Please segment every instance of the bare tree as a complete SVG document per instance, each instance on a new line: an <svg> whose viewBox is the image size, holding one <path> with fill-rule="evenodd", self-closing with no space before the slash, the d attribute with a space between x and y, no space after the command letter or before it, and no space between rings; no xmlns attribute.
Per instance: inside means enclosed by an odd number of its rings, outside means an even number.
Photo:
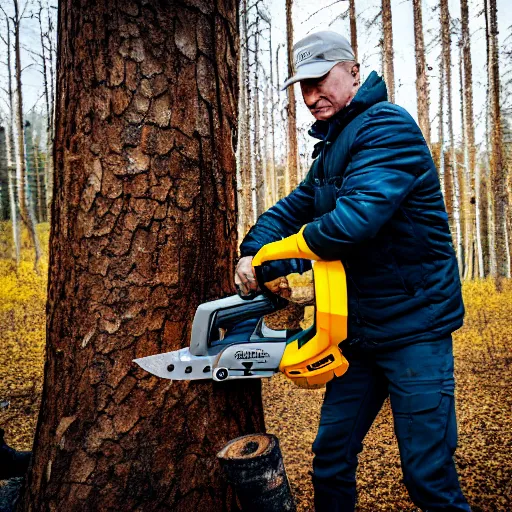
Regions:
<svg viewBox="0 0 512 512"><path fill-rule="evenodd" d="M488 52L488 64L491 130L491 154L490 161L493 202L496 254L496 274L498 286L502 277L510 277L507 237L507 224L508 200L506 184L507 180L507 174L504 166L500 96L499 52L497 36L498 29L496 0L484 0L486 23L486 37Z"/></svg>
<svg viewBox="0 0 512 512"><path fill-rule="evenodd" d="M422 10L422 0L413 0L414 31L415 37L416 76L416 85L417 101L418 119L420 128L429 147L431 144L429 106L430 108L429 93L429 88L426 65L425 54L425 49L423 33Z"/></svg>
<svg viewBox="0 0 512 512"><path fill-rule="evenodd" d="M358 62L358 53L357 30L357 24L355 4L355 0L349 0L349 14L350 26L351 44L354 54L356 62Z"/></svg>
<svg viewBox="0 0 512 512"><path fill-rule="evenodd" d="M395 92L394 69L394 59L393 42L392 21L391 0L382 0L382 29L383 39L382 44L383 72L388 92L389 101L393 103L395 102Z"/></svg>
<svg viewBox="0 0 512 512"><path fill-rule="evenodd" d="M291 192L298 184L298 150L297 135L296 112L296 104L294 86L289 86L287 89L288 100L287 113L287 138L288 142L287 155L286 192L287 193ZM286 0L286 26L287 48L288 76L292 76L294 72L293 57L293 32L292 9L293 0Z"/></svg>
<svg viewBox="0 0 512 512"><path fill-rule="evenodd" d="M252 195L253 186L251 178L252 174L251 141L250 143L251 131L251 107L252 97L250 71L249 48L249 40L248 9L247 0L242 0L240 12L241 42L241 73L239 110L240 114L239 137L239 156L240 178L238 182L240 203L239 208L239 232L241 236L245 235L254 222L253 193Z"/></svg>
<svg viewBox="0 0 512 512"><path fill-rule="evenodd" d="M260 127L261 123L260 100L260 75L261 71L260 67L260 32L259 28L260 16L256 8L255 19L254 46L254 86L253 101L252 105L253 109L253 156L254 160L253 171L253 195L254 223L256 223L258 216L262 214L265 208L265 182L263 170L263 162L261 144L261 131Z"/></svg>
<svg viewBox="0 0 512 512"><path fill-rule="evenodd" d="M461 217L460 216L460 185L454 139L452 103L452 91L451 36L450 30L451 20L448 5L448 0L440 0L440 13L441 29L442 51L442 59L444 64L447 110L447 118L450 158L450 173L453 196L453 220L455 231L455 236L457 259L459 267L459 272L463 273L464 268Z"/></svg>
<svg viewBox="0 0 512 512"><path fill-rule="evenodd" d="M20 229L18 221L19 211L17 204L17 188L16 184L17 180L17 171L15 161L14 119L14 98L11 55L11 21L5 10L0 5L0 9L4 15L6 25L5 38L0 34L0 36L6 47L7 59L7 84L8 110L6 122L6 140L8 180L8 185L10 208L10 216L12 225L13 247L13 258L18 268L20 260L20 254L21 242Z"/></svg>
<svg viewBox="0 0 512 512"><path fill-rule="evenodd" d="M479 185L476 181L476 154L474 124L473 95L473 80L471 50L471 43L469 29L469 17L468 0L461 0L461 40L463 60L463 75L464 109L463 130L466 142L464 156L466 170L468 175L470 203L469 207L470 215L471 230L474 235L476 250L476 257L478 264L478 274L480 278L484 278L484 269L483 252L481 236L480 200ZM475 200L471 201L474 196Z"/></svg>
<svg viewBox="0 0 512 512"><path fill-rule="evenodd" d="M27 185L26 162L24 150L25 146L23 123L23 107L22 84L21 78L22 72L20 50L20 24L24 13L20 12L18 0L13 0L14 10L14 17L12 18L14 34L15 69L16 91L16 103L15 118L18 142L17 147L18 153L17 157L18 175L18 195L21 218L27 229L35 251L35 258L34 267L37 271L41 253L40 244L35 229L35 224L27 199Z"/></svg>

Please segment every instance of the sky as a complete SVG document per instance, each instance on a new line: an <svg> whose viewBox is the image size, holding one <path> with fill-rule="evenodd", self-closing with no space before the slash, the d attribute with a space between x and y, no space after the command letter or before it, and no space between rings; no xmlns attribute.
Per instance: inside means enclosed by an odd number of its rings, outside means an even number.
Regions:
<svg viewBox="0 0 512 512"><path fill-rule="evenodd" d="M413 117L417 119L415 79L414 32L412 0L391 0L393 26L395 88L395 102L408 110ZM324 0L295 0L293 6L294 42L317 30L335 30L350 39L349 19L340 19L340 15L348 11L348 1ZM469 9L473 74L475 117L482 117L476 124L476 139L482 141L485 128L482 115L485 105L486 61L485 22L483 14L479 14L483 7L483 0L469 0ZM356 0L357 30L362 80L373 70L381 73L380 50L377 45L381 36L379 22L367 30L364 22L376 17L380 9L381 0ZM430 91L430 117L432 121L432 142L437 141L437 125L435 117L439 100L439 83L438 68L439 44L432 44L439 35L439 10L434 10L439 0L423 0L423 16L425 44L432 46L427 55L427 65L433 68L429 73ZM460 130L459 83L457 35L452 35L452 73L454 128L456 138L460 138ZM501 46L507 36L512 37L512 0L497 0L498 12L499 40ZM272 2L270 7L273 21L273 38L284 43L286 30L284 0ZM298 100L298 125L310 125L314 120L301 100L300 87L295 85ZM460 18L460 0L449 0L450 15L454 19ZM506 63L502 59L499 72L503 72ZM280 78L284 81L286 73L284 68Z"/></svg>
<svg viewBox="0 0 512 512"><path fill-rule="evenodd" d="M393 21L393 26L396 103L404 107L416 118L415 62L412 0L391 0ZM348 9L348 0L295 0L293 4L294 42L316 30L335 30L350 39L349 20L340 18ZM479 14L482 9L483 0L469 0L472 61L473 65L474 105L477 141L482 140L484 132L483 114L485 105L485 84L486 80L484 20L483 14ZM22 52L24 107L25 112L35 109L41 111L44 107L42 78L39 67L28 50L39 52L39 34L36 20L28 18L22 22L22 38L25 48ZM358 17L358 40L362 79L366 78L373 69L381 73L380 54L378 43L381 36L379 20L369 29L364 23L374 18L380 10L380 0L356 0L356 13ZM432 140L437 141L437 125L435 117L439 98L438 67L439 44L434 42L439 33L439 12L434 8L439 0L423 0L423 16L425 43L431 47L427 55L427 64L433 68L429 75L432 129ZM271 14L272 24L273 49L285 42L285 0L265 0L267 11ZM457 35L452 35L452 69L454 126L456 137L460 138L459 85ZM512 0L497 0L498 10L499 40L501 48L507 36L512 39ZM298 142L304 146L306 129L314 120L302 102L299 86L295 84L298 108L298 126L303 130ZM6 84L5 47L0 42L0 88ZM460 0L449 0L450 15L455 19L460 17ZM279 77L280 84L286 79L285 53L281 47ZM501 60L499 69L503 73L506 65L512 69L512 63ZM5 110L5 96L0 90L0 109ZM281 124L281 134L285 133L283 122L277 115L277 122ZM51 5L57 5L57 0L48 0ZM7 0L0 0L7 7ZM312 144L308 144L308 154ZM30 15L30 7L26 12Z"/></svg>

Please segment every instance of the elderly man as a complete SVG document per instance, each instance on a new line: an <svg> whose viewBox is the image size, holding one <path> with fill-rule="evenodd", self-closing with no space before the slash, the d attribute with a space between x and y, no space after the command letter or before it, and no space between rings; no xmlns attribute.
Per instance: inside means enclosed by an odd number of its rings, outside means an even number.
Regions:
<svg viewBox="0 0 512 512"><path fill-rule="evenodd" d="M355 472L363 440L386 398L390 397L405 483L413 502L424 511L470 511L460 488L453 460L457 434L454 399L452 332L461 326L464 314L457 265L436 169L421 132L414 120L403 108L387 102L386 84L374 71L360 87L359 68L347 39L333 32L315 32L294 45L296 74L286 81L285 88L299 81L304 101L316 120L309 133L318 140L314 153L315 160L305 180L295 190L262 215L244 239L234 279L242 296L257 290L250 260L264 244L287 237L295 237L299 247L307 247L316 259L342 261L346 270L349 307L348 338L339 346L351 364L346 374L327 383L318 434L314 444L313 478L316 512L354 511L356 500ZM304 259L274 266L274 275L305 268Z"/></svg>

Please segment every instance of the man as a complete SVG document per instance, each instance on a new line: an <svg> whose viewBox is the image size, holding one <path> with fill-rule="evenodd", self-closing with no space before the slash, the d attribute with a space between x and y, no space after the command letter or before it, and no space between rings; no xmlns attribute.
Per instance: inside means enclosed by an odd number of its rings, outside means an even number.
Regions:
<svg viewBox="0 0 512 512"><path fill-rule="evenodd" d="M356 501L355 474L362 441L386 398L390 397L405 483L413 502L424 511L470 511L461 491L452 456L456 446L456 430L451 333L462 325L463 311L458 270L437 173L428 148L416 123L404 109L388 102L385 84L374 71L360 87L359 68L348 40L333 32L317 32L298 42L294 47L296 74L286 81L285 88L299 81L305 103L317 120L309 133L321 141L315 145L315 160L306 179L290 194L262 215L243 241L234 279L242 295L258 289L251 267L252 256L265 244L287 237L296 239L299 255L310 252L312 259L341 260L346 270L349 306L348 337L340 346L350 365L346 374L327 383L318 434L314 444L313 478L316 512L354 511Z"/></svg>

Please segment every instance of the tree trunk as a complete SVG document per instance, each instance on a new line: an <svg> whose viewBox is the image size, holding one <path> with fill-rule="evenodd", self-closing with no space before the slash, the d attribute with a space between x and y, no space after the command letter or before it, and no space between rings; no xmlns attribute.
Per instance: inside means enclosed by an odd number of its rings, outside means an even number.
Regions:
<svg viewBox="0 0 512 512"><path fill-rule="evenodd" d="M431 141L429 109L430 104L429 99L429 87L427 75L427 70L425 58L425 52L422 17L422 0L413 0L414 27L415 39L416 75L416 81L417 103L418 117L419 125L428 146L431 147Z"/></svg>
<svg viewBox="0 0 512 512"><path fill-rule="evenodd" d="M259 45L259 13L256 13L254 41L255 42L254 49L254 86L253 107L254 111L253 126L254 141L253 148L254 155L255 187L255 202L253 206L255 213L254 224L264 210L265 190L265 182L263 170L263 162L261 144L261 132L260 127L261 123L260 102L260 58L259 54L260 50Z"/></svg>
<svg viewBox="0 0 512 512"><path fill-rule="evenodd" d="M287 163L286 186L286 194L289 194L298 184L298 147L297 138L296 115L296 103L295 99L294 86L289 86L287 89L288 98L287 115L287 134L288 144ZM293 0L286 0L286 22L287 48L288 76L292 76L294 72L293 57L293 33L292 6Z"/></svg>
<svg viewBox="0 0 512 512"><path fill-rule="evenodd" d="M470 205L469 205L471 228L474 235L476 247L476 253L478 265L478 274L480 278L484 278L484 267L481 228L480 209L480 195L477 191L479 190L479 185L476 181L476 154L474 124L473 93L473 79L472 70L471 47L469 28L469 19L468 0L461 0L461 37L463 60L463 80L464 102L464 112L463 129L465 134L466 144L465 159L469 182Z"/></svg>
<svg viewBox="0 0 512 512"><path fill-rule="evenodd" d="M42 1L39 0L38 7L37 18L39 23L41 52L41 58L43 81L43 93L45 101L46 115L46 156L44 168L44 173L45 193L47 199L46 204L47 217L49 220L50 205L48 199L51 195L50 190L50 174L52 174L53 160L52 156L53 146L53 114L52 110L53 100L50 100L50 89L49 85L47 60L46 56L45 33L43 29L43 8ZM47 39L50 40L50 24L48 30ZM42 219L40 212L39 219ZM39 201L38 206L39 209Z"/></svg>
<svg viewBox="0 0 512 512"><path fill-rule="evenodd" d="M389 101L395 103L394 63L393 39L392 26L392 21L391 0L382 0L382 22L383 44L382 50L383 52L383 70L384 78L387 88Z"/></svg>
<svg viewBox="0 0 512 512"><path fill-rule="evenodd" d="M458 61L459 67L459 90L461 130L461 141L463 161L461 174L459 172L461 191L461 217L464 235L464 270L463 279L474 279L473 273L474 269L473 262L474 231L473 227L474 219L471 215L471 181L469 171L469 151L465 126L464 78L463 64L462 37L459 41L459 57ZM474 205L474 196L473 198L473 207Z"/></svg>
<svg viewBox="0 0 512 512"><path fill-rule="evenodd" d="M133 364L131 359L188 346L192 318L198 303L233 293L232 278L236 253L236 167L233 153L238 91L238 61L237 4L228 0L216 4L189 2L102 3L62 1L59 12L59 43L55 145L55 194L52 211L45 376L41 409L35 440L33 465L19 511L67 510L76 511L122 510L223 511L237 510L233 494L223 479L215 455L231 438L264 430L259 380L214 383L210 381L172 382L152 376Z"/></svg>
<svg viewBox="0 0 512 512"><path fill-rule="evenodd" d="M498 280L510 274L507 255L507 236L505 232L505 224L508 202L506 183L507 175L504 163L501 118L500 95L499 52L497 35L498 33L496 0L484 0L486 19L486 36L488 48L488 67L490 102L491 134L491 154L490 163L495 225L496 261L496 276Z"/></svg>
<svg viewBox="0 0 512 512"><path fill-rule="evenodd" d="M241 9L241 29L242 43L241 47L242 51L242 73L241 77L243 92L244 109L240 110L241 120L241 164L242 192L243 199L242 206L239 212L243 220L242 224L243 228L240 234L245 235L254 223L254 216L252 186L252 164L250 134L251 120L251 106L252 96L250 78L249 47L248 26L248 19L247 0L242 0Z"/></svg>
<svg viewBox="0 0 512 512"><path fill-rule="evenodd" d="M479 218L481 223L480 227L481 233L482 250L484 263L484 277L491 273L492 260L490 246L491 237L490 236L491 218L489 215L491 208L488 202L489 198L488 189L489 189L488 174L486 163L483 163L476 166L476 179L479 209Z"/></svg>
<svg viewBox="0 0 512 512"><path fill-rule="evenodd" d="M271 98L270 86L268 77L265 75L265 87L263 99L263 138L262 155L263 169L264 185L263 212L273 205L272 200L272 179L269 152L269 135L272 130L270 124L269 108L268 108Z"/></svg>
<svg viewBox="0 0 512 512"><path fill-rule="evenodd" d="M463 270L463 262L462 229L460 215L460 183L455 149L453 123L452 101L451 45L450 24L450 16L448 6L448 0L440 0L441 35L442 37L442 59L444 62L444 69L446 90L448 135L451 165L450 168L450 174L453 197L453 223L455 231L455 242L459 272L462 276Z"/></svg>
<svg viewBox="0 0 512 512"><path fill-rule="evenodd" d="M275 162L276 156L275 127L275 119L274 96L275 86L274 82L273 65L272 40L272 26L269 21L269 48L270 70L270 119L271 141L272 146L271 159L269 169L271 187L271 204L275 204L277 201L277 179Z"/></svg>
<svg viewBox="0 0 512 512"><path fill-rule="evenodd" d="M355 0L349 0L349 16L350 26L351 44L354 54L356 63L358 61L358 55L357 32L357 23L355 5Z"/></svg>
<svg viewBox="0 0 512 512"><path fill-rule="evenodd" d="M8 105L9 109L8 114L6 130L7 161L8 175L8 183L10 210L10 216L12 224L13 248L13 258L18 268L20 260L21 239L18 218L19 211L17 198L16 175L17 171L15 161L14 122L14 93L12 85L11 38L11 33L10 20L6 15L6 41L7 63L7 85Z"/></svg>
<svg viewBox="0 0 512 512"><path fill-rule="evenodd" d="M444 78L445 74L444 70L445 64L441 54L439 65L439 95L438 118L438 130L439 152L440 152L439 159L439 178L441 191L446 205L447 211L449 214L448 201L448 197L446 191L445 174L445 146L444 123Z"/></svg>
<svg viewBox="0 0 512 512"><path fill-rule="evenodd" d="M16 111L15 115L18 140L18 156L17 160L18 172L18 198L21 218L27 229L35 251L34 267L37 271L41 253L39 241L35 229L34 220L27 199L27 186L26 163L24 151L25 146L23 120L23 110L22 91L21 74L22 70L21 66L20 47L20 27L21 17L18 6L18 0L13 0L15 13L14 20L14 24L15 46L14 44L15 56L16 100Z"/></svg>
<svg viewBox="0 0 512 512"><path fill-rule="evenodd" d="M9 180L8 177L9 175L7 163L6 136L6 131L4 127L0 125L0 221L6 221L9 217L9 188L8 184ZM1 117L0 121L2 121Z"/></svg>

